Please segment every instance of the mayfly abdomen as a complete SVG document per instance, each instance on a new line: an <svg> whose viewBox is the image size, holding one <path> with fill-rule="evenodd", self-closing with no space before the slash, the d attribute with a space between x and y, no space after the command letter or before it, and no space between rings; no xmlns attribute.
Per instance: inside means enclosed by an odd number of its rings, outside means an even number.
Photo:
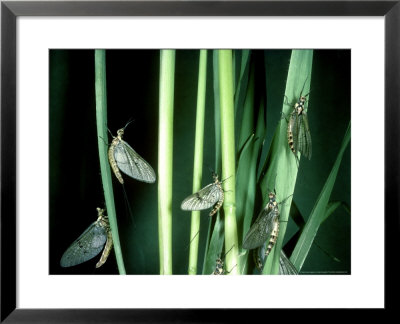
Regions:
<svg viewBox="0 0 400 324"><path fill-rule="evenodd" d="M102 254L100 259L96 265L96 268L98 268L102 266L106 261L112 249L113 243L111 231L109 228L107 235L107 240Z"/></svg>
<svg viewBox="0 0 400 324"><path fill-rule="evenodd" d="M263 248L261 247L257 248L259 249L254 249L253 252L253 258L255 265L258 270L262 271L263 267L263 260L261 260L265 258L265 253L264 251L263 254L264 254L262 257L259 252Z"/></svg>
<svg viewBox="0 0 400 324"><path fill-rule="evenodd" d="M114 154L115 146L117 145L118 139L119 138L114 138L112 142L108 151L108 156L111 167L115 175L121 184L125 183L120 172L116 160L115 162Z"/></svg>
<svg viewBox="0 0 400 324"><path fill-rule="evenodd" d="M60 261L61 267L69 267L74 266L89 260L93 258L101 252L107 240L109 230L109 226L108 217L104 215L104 209L97 208L98 214L97 220L88 227L68 248L64 253Z"/></svg>
<svg viewBox="0 0 400 324"><path fill-rule="evenodd" d="M218 175L213 174L214 183L208 185L197 192L189 196L182 201L180 209L190 211L207 209L213 206L214 207L208 216L213 216L219 209L222 205L224 200L224 193L222 187L222 183L218 179Z"/></svg>
<svg viewBox="0 0 400 324"><path fill-rule="evenodd" d="M279 231L279 220L277 219L276 218L273 230L271 234L271 235L268 246L266 250L265 255L268 256L276 242L278 237Z"/></svg>
<svg viewBox="0 0 400 324"><path fill-rule="evenodd" d="M156 180L156 176L154 171L150 164L145 161L131 146L122 139L124 132L124 128L117 130L117 137L114 138L110 146L108 154L109 160L114 173L121 184L125 183L124 182L120 171L133 178L140 181L150 183L154 183Z"/></svg>
<svg viewBox="0 0 400 324"><path fill-rule="evenodd" d="M209 215L210 217L217 213L221 206L222 206L224 199L224 193L220 182L219 182L215 184L218 188L219 196L220 197L218 201L215 205L213 209L212 210Z"/></svg>
<svg viewBox="0 0 400 324"><path fill-rule="evenodd" d="M288 142L290 148L292 152L296 154L296 151L294 147L294 137L293 139L294 126L296 121L296 117L297 117L295 113L292 113L290 116L288 124L287 132Z"/></svg>

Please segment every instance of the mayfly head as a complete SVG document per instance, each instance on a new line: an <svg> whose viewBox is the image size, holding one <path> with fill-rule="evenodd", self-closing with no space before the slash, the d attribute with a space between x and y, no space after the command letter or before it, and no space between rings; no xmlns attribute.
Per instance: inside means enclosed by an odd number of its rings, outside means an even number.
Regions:
<svg viewBox="0 0 400 324"><path fill-rule="evenodd" d="M212 172L212 178L213 176L214 183L218 183L219 182L218 178L218 174L217 174L214 172Z"/></svg>
<svg viewBox="0 0 400 324"><path fill-rule="evenodd" d="M98 218L97 219L97 223L101 226L108 229L109 227L109 223L108 216L103 213L105 213L105 209L104 209L97 207Z"/></svg>
<svg viewBox="0 0 400 324"><path fill-rule="evenodd" d="M302 114L303 110L304 112L305 101L306 103L306 98L305 96L301 96L298 102L296 102L295 107L295 111L297 114L298 115Z"/></svg>
<svg viewBox="0 0 400 324"><path fill-rule="evenodd" d="M306 97L309 95L310 91L308 94L304 95L303 94L304 89L306 84L306 82L308 78L308 76L307 76L303 84L303 86L300 93L299 99L296 103L294 108L298 115L300 115L304 109L305 101L306 103Z"/></svg>
<svg viewBox="0 0 400 324"><path fill-rule="evenodd" d="M121 141L123 134L124 136L124 131L130 123L131 123L135 120L130 119L123 128L119 129L117 132L117 136Z"/></svg>
<svg viewBox="0 0 400 324"><path fill-rule="evenodd" d="M268 195L268 199L269 199L267 208L273 208L277 206L276 198L276 194L274 192L270 192Z"/></svg>
<svg viewBox="0 0 400 324"><path fill-rule="evenodd" d="M268 202L266 206L266 208L271 208L275 207L277 203L276 202L276 182L277 174L275 174L273 191L269 189L268 188L269 193L268 194Z"/></svg>
<svg viewBox="0 0 400 324"><path fill-rule="evenodd" d="M124 128L122 128L117 131L117 135L118 139L120 139L121 141L123 134L124 136Z"/></svg>

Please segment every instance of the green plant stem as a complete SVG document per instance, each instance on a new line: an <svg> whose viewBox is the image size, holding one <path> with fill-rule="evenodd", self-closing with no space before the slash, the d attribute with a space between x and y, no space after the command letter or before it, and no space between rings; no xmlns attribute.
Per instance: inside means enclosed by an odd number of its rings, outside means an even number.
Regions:
<svg viewBox="0 0 400 324"><path fill-rule="evenodd" d="M234 111L233 85L232 64L232 50L219 50L219 75L220 97L221 129L222 168L222 178L227 180L224 183L225 198L224 202L225 232L225 253L231 249L230 253L226 254L225 268L232 274L237 274L240 268L238 256L238 240L236 218L235 185L235 156Z"/></svg>
<svg viewBox="0 0 400 324"><path fill-rule="evenodd" d="M263 199L263 206L265 206L268 200L268 191L276 190L277 201L280 202L288 198L285 203L279 205L280 215L280 227L277 242L269 255L263 271L264 274L278 274L279 270L279 264L280 252L285 234L286 230L290 207L297 177L298 167L294 155L288 146L287 133L287 122L283 117L278 128L277 128L271 148L271 161L268 170L261 183L261 188ZM289 104L285 103L284 97L282 112L286 116L293 110L294 104L299 98L302 89L304 84L303 94L309 93L311 77L313 54L313 50L292 50L285 92ZM298 158L300 162L300 154L298 153Z"/></svg>
<svg viewBox="0 0 400 324"><path fill-rule="evenodd" d="M160 255L160 274L172 274L172 187L173 165L173 123L174 101L174 83L175 61L175 50L160 50L160 77L159 100L159 134L158 157L158 195L159 199L158 208L159 251Z"/></svg>
<svg viewBox="0 0 400 324"><path fill-rule="evenodd" d="M105 50L95 50L95 83L96 105L96 115L97 131L99 154L101 173L103 187L108 216L112 233L113 242L118 268L120 274L126 274L119 237L114 200L111 172L107 152L108 147L107 126L107 101L106 78L106 65Z"/></svg>
<svg viewBox="0 0 400 324"><path fill-rule="evenodd" d="M200 50L199 65L198 87L197 100L196 129L195 137L194 158L193 185L193 192L198 192L201 188L202 175L203 155L204 131L205 108L207 64L207 50ZM200 217L200 211L193 211L191 215L190 248L188 274L197 274L198 247L199 245Z"/></svg>

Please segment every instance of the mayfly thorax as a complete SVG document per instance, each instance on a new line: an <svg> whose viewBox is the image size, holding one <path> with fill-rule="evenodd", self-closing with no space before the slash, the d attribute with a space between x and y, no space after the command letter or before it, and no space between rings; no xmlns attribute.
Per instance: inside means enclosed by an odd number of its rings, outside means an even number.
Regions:
<svg viewBox="0 0 400 324"><path fill-rule="evenodd" d="M181 205L181 209L188 211L202 210L207 209L214 206L209 215L212 216L217 213L217 212L222 205L224 200L224 192L222 188L222 181L218 181L218 174L213 174L213 178L214 182L208 185L197 192L189 196L182 201Z"/></svg>
<svg viewBox="0 0 400 324"><path fill-rule="evenodd" d="M87 261L95 257L103 250L102 256L96 265L96 269L105 263L110 253L112 246L112 237L108 217L104 214L105 210L97 207L98 216L97 220L90 225L68 248L64 253L60 261L61 267L69 267L77 265ZM106 247L103 249L106 244Z"/></svg>
<svg viewBox="0 0 400 324"><path fill-rule="evenodd" d="M291 150L295 155L297 160L297 152L300 152L304 156L309 159L311 159L312 151L312 143L307 114L305 110L306 98L309 94L303 96L302 93L305 83L301 92L300 97L294 106L293 110L290 114L288 122L287 131L288 144Z"/></svg>
<svg viewBox="0 0 400 324"><path fill-rule="evenodd" d="M120 171L133 178L137 180L149 183L154 183L156 180L156 176L154 171L150 164L145 161L139 154L134 151L132 147L122 139L126 126L118 130L117 135L112 141L108 151L108 156L111 167L115 175L121 184L125 183L124 182Z"/></svg>

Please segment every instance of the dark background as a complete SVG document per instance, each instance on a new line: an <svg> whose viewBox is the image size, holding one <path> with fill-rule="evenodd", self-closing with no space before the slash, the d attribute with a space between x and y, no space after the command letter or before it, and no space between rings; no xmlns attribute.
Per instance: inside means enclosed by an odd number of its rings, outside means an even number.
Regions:
<svg viewBox="0 0 400 324"><path fill-rule="evenodd" d="M100 174L95 115L94 78L94 50L51 50L49 54L50 62L50 204L50 274L118 274L114 253L100 269L94 269L100 256L80 265L69 268L61 268L58 263L64 251L97 217L96 207L104 207L104 200ZM331 170L350 119L350 50L315 50L314 54L308 114L313 143L313 155L311 161L302 158L295 190L294 199L303 217L308 217ZM131 119L135 121L127 127L124 138L157 172L159 64L159 50L106 50L107 74L108 126L113 135ZM192 191L192 181L198 66L198 50L176 50L175 72L173 190L173 274L187 274L190 221L190 213L181 211L180 203ZM114 192L121 243L127 274L159 274L158 249L157 198L157 184L147 184L123 176L130 207L125 202L123 188L113 175ZM309 255L302 269L302 273L350 273L350 215L340 206L321 226ZM267 98L267 135L263 150L268 151L273 133L281 117L282 104L291 50L267 50L262 53L265 59ZM208 60L204 155L203 186L212 181L207 167L214 167L215 160L212 66L212 51L208 51ZM346 202L350 207L350 145L344 155L331 199ZM208 212L204 211L201 219L200 246L198 267L201 272L208 225ZM297 229L296 225L290 220L285 238L286 243ZM332 256L338 258L340 262L335 261Z"/></svg>

